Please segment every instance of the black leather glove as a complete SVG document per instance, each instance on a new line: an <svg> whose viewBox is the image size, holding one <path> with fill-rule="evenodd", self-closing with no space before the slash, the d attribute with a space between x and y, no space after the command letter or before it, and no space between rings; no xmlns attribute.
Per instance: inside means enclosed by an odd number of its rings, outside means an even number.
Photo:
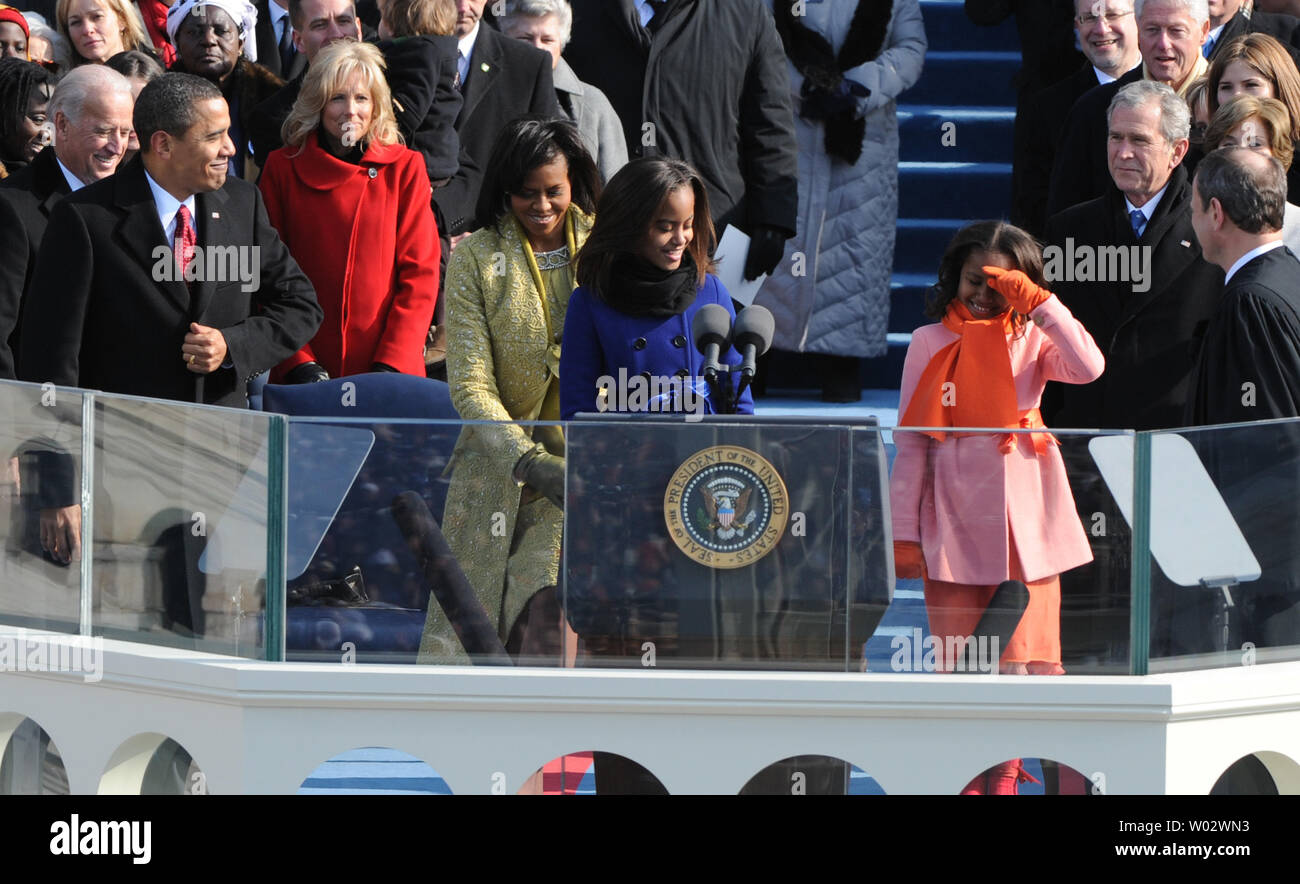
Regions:
<svg viewBox="0 0 1300 884"><path fill-rule="evenodd" d="M380 373L400 373L396 368L381 362L374 362L371 367L371 372Z"/></svg>
<svg viewBox="0 0 1300 884"><path fill-rule="evenodd" d="M514 467L514 476L543 495L558 507L563 508L564 504L565 466L565 459L547 452L539 445L523 455Z"/></svg>
<svg viewBox="0 0 1300 884"><path fill-rule="evenodd" d="M832 88L828 89L817 86L809 79L805 79L801 92L802 103L799 113L803 118L810 120L822 119L841 112L856 112L859 98L864 98L870 96L870 89L855 81L842 79Z"/></svg>
<svg viewBox="0 0 1300 884"><path fill-rule="evenodd" d="M745 263L744 276L745 280L753 280L764 274L773 272L783 257L787 237L784 231L773 227L757 226L753 231Z"/></svg>
<svg viewBox="0 0 1300 884"><path fill-rule="evenodd" d="M327 381L331 379L323 366L316 362L307 362L297 366L287 373L284 380L286 384L303 384Z"/></svg>

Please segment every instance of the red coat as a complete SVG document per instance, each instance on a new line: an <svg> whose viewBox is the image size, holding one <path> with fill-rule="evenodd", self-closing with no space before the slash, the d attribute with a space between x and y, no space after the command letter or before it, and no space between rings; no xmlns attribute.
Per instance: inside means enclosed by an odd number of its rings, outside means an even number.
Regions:
<svg viewBox="0 0 1300 884"><path fill-rule="evenodd" d="M400 145L370 145L358 166L336 158L323 149L314 135L308 137L302 150L288 146L270 153L259 183L271 222L313 285L325 315L315 338L271 373L273 383L297 365L315 360L334 377L370 372L372 363L381 362L407 374L425 375L423 350L438 293L439 241L430 203L431 189L422 155Z"/></svg>

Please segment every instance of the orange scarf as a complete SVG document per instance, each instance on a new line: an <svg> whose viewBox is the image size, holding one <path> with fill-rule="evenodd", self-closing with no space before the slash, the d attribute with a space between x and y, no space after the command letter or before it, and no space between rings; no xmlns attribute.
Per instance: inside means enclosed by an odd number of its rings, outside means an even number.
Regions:
<svg viewBox="0 0 1300 884"><path fill-rule="evenodd" d="M1019 413L1006 336L1013 330L1011 310L988 320L977 320L960 301L954 299L942 321L944 326L959 336L957 340L936 352L924 370L900 425L926 427L1010 427L1019 425ZM927 434L942 442L946 434L935 431Z"/></svg>
<svg viewBox="0 0 1300 884"><path fill-rule="evenodd" d="M975 319L964 304L954 299L942 321L944 326L959 335L958 339L935 353L925 368L899 425L934 428L951 427L991 428L999 427L1033 429L1045 427L1037 408L1020 414L1007 337L1014 330L1013 311L985 320ZM1051 434L1034 433L1033 442L1037 454L1044 454ZM1007 454L1014 446L1014 433L1001 439L1000 449ZM947 437L945 432L933 428L924 433L941 442Z"/></svg>

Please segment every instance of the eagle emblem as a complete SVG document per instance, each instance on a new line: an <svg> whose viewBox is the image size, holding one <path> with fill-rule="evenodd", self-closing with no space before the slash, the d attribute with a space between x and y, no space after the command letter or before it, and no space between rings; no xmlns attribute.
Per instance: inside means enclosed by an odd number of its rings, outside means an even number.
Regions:
<svg viewBox="0 0 1300 884"><path fill-rule="evenodd" d="M749 508L749 500L754 488L740 484L732 478L723 478L707 484L702 495L704 504L709 517L708 529L720 540L729 540L746 532L757 515L755 511Z"/></svg>

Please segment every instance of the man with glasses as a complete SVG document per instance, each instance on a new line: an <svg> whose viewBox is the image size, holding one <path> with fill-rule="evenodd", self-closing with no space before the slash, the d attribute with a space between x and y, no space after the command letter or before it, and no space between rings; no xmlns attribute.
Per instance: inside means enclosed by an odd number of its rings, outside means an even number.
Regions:
<svg viewBox="0 0 1300 884"><path fill-rule="evenodd" d="M1046 221L1046 207L1053 163L1061 142L1070 109L1082 95L1097 86L1113 82L1138 67L1141 62L1133 0L1075 0L1075 35L1087 60L1074 74L1034 96L1016 122L1012 209L1012 222L1041 237Z"/></svg>
<svg viewBox="0 0 1300 884"><path fill-rule="evenodd" d="M1143 79L1166 83L1183 99L1193 82L1207 72L1208 65L1201 51L1210 27L1207 0L1136 0L1134 6L1137 22L1138 45L1143 63L1113 82L1095 87L1078 99L1069 113L1052 172L1047 207L1049 217L1069 207L1103 195L1112 183L1107 164L1107 109L1118 91L1128 83Z"/></svg>

